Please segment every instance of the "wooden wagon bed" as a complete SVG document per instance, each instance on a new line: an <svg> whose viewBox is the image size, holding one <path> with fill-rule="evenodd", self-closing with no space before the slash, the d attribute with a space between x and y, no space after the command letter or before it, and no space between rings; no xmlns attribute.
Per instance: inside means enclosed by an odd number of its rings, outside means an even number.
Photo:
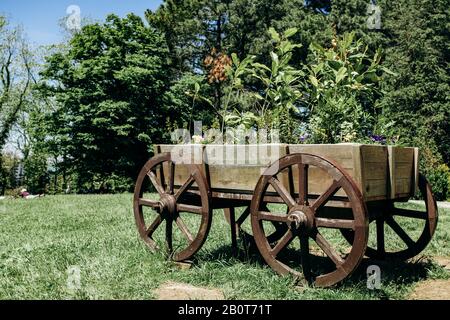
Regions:
<svg viewBox="0 0 450 320"><path fill-rule="evenodd" d="M214 198L245 200L251 200L257 181L266 168L283 156L294 153L306 153L319 155L332 159L344 169L354 179L363 195L364 201L371 201L393 199L407 199L416 193L418 182L418 148L390 146L353 144L329 144L315 145L309 144L289 145L285 144L265 145L155 145L155 154L170 152L179 156L181 163L176 164L175 186L180 187L188 175L188 168L187 163L196 163L202 165L203 171L208 180ZM319 170L312 168L309 174L309 181L308 185L310 196L314 197L323 193L325 187L330 184L331 178ZM292 173L286 171L280 178L287 189L291 192L289 179L298 179L298 172L295 167ZM295 183L293 193L298 193ZM342 190L335 195L342 196Z"/></svg>

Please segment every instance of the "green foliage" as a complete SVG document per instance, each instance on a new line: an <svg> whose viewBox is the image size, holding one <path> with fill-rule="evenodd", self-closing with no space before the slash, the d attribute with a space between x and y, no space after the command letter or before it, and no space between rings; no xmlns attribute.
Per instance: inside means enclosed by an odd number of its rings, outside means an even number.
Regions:
<svg viewBox="0 0 450 320"><path fill-rule="evenodd" d="M209 125L213 122L214 118L218 116L218 113L211 113L211 109L213 109L213 105L211 101L208 97L211 93L210 87L207 85L205 77L202 75L191 73L186 73L174 82L164 96L164 103L168 110L168 113L170 117L170 122L173 128L169 132L178 128L185 128L193 132L193 122L201 120L205 125Z"/></svg>
<svg viewBox="0 0 450 320"><path fill-rule="evenodd" d="M6 18L0 15L0 153L5 145L9 136L11 130L17 119L19 112L22 110L29 93L32 81L34 65L33 57L30 51L20 28L11 26Z"/></svg>
<svg viewBox="0 0 450 320"><path fill-rule="evenodd" d="M279 129L282 142L331 143L352 141L370 142L370 134L387 137L386 143L420 147L421 153L421 170L431 176L443 162L449 164L450 154L449 36L448 27L449 8L446 0L378 0L381 11L381 30L368 29L368 0L307 1L301 0L266 1L262 0L167 0L154 12L146 12L147 26L134 14L123 19L111 15L105 23L88 23L64 45L49 49L38 92L30 90L35 64L19 31L8 27L6 19L0 16L0 64L2 68L0 87L0 148L9 136L13 123L23 131L27 142L19 147L27 168L25 180L33 188L42 188L42 176L47 175L45 187L50 192L61 192L69 186L76 192L106 192L127 190L141 165L151 155L151 143L169 140L172 129L183 127L193 131L193 121L202 121L204 126L222 129L226 127ZM204 61L213 51L232 62L225 81L207 81L212 68ZM0 187L11 186L10 171L2 171ZM6 70L14 71L14 81L6 85ZM8 63L8 48L14 48L14 66ZM45 170L44 157L51 166Z"/></svg>
<svg viewBox="0 0 450 320"><path fill-rule="evenodd" d="M2 195L9 189L13 189L18 187L17 175L20 163L20 159L16 155L9 153L3 153L0 158L0 195Z"/></svg>
<svg viewBox="0 0 450 320"><path fill-rule="evenodd" d="M322 143L352 142L364 139L373 128L375 115L375 101L381 95L379 86L382 71L390 71L380 66L381 52L378 50L373 57L369 56L367 47L364 47L362 41L354 39L355 33L347 33L343 36L333 39L331 48L325 48L313 42L310 47L313 57L311 64L307 68L309 72L308 78L309 84L308 92L309 98L307 102L311 119L309 126L311 131L311 138L314 143Z"/></svg>
<svg viewBox="0 0 450 320"><path fill-rule="evenodd" d="M250 55L241 61L236 53L232 53L232 65L227 71L228 82L225 88L226 96L224 100L223 112L225 125L231 127L242 126L247 129L251 127L269 129L279 129L281 124L285 125L287 118L291 119L290 115L298 113L297 105L302 95L301 88L303 72L290 65L294 50L301 45L292 43L289 39L298 31L294 28L288 29L281 34L271 27L268 31L272 39L273 47L269 54L271 60L268 65L255 61L255 56ZM283 134L284 139L290 139L292 131ZM287 122L292 124L292 120Z"/></svg>
<svg viewBox="0 0 450 320"><path fill-rule="evenodd" d="M447 201L450 197L450 170L448 166L443 164L436 168L429 171L427 175L427 178L432 187L434 197L438 201Z"/></svg>
<svg viewBox="0 0 450 320"><path fill-rule="evenodd" d="M449 127L450 111L450 100L449 47L450 36L448 25L450 11L447 1L402 0L389 4L386 0L384 13L385 21L384 25L385 33L389 35L383 44L386 48L386 65L397 73L398 77L391 77L384 88L387 93L381 103L385 117L395 122L393 135L398 135L401 142L405 144L411 144L419 140L425 141L428 146L432 145L442 157L442 161L448 164L450 160L450 131Z"/></svg>
<svg viewBox="0 0 450 320"><path fill-rule="evenodd" d="M29 192L33 194L40 194L47 193L47 191L49 180L49 174L47 160L47 155L44 153L37 153L32 154L24 160L24 170L25 178L23 182Z"/></svg>
<svg viewBox="0 0 450 320"><path fill-rule="evenodd" d="M293 67L290 63L295 49L302 45L293 43L288 39L297 33L297 29L293 28L287 29L281 35L272 28L268 28L274 45L274 50L270 52L271 61L270 65L266 65L259 63L253 63L252 75L261 82L262 94L256 103L256 109L262 120L260 127L266 128L279 127L282 114L298 113L297 106L302 96L302 89L303 71Z"/></svg>
<svg viewBox="0 0 450 320"><path fill-rule="evenodd" d="M163 102L164 93L168 86L169 78L165 70L168 52L163 37L152 27L145 26L139 17L131 14L122 19L110 14L105 23L87 25L71 39L67 48L48 57L46 66L42 73L42 81L40 89L43 95L54 97L57 104L56 109L47 119L49 133L64 156L66 163L77 175L77 188L85 190L86 185L93 186L92 181L100 179L101 186L109 186L108 181L112 176L131 177L136 175L140 166L148 159L151 144L163 140L164 128L159 124L164 123L168 111Z"/></svg>

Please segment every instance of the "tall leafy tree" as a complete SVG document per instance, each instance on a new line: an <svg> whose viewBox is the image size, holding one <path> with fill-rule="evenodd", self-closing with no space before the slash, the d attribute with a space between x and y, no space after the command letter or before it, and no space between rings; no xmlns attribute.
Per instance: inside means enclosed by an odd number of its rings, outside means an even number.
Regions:
<svg viewBox="0 0 450 320"><path fill-rule="evenodd" d="M31 85L33 81L33 73L34 63L33 58L26 41L20 28L16 27L12 27L4 17L0 16L0 195L4 192L4 188L7 177L2 165L2 159L1 154L9 136L11 130L17 119L19 112L23 109L29 94Z"/></svg>
<svg viewBox="0 0 450 320"><path fill-rule="evenodd" d="M78 177L77 188L81 191L108 191L110 177L121 177L125 180L134 177L138 169L148 157L151 144L163 140L164 130L163 124L167 113L162 102L162 97L169 84L169 76L166 71L168 49L162 36L154 27L145 25L139 16L131 14L122 19L114 15L108 16L105 23L97 23L84 26L80 32L74 35L65 49L48 57L46 66L41 75L43 80L41 90L46 96L54 97L57 107L48 120L54 143L60 146L65 158Z"/></svg>
<svg viewBox="0 0 450 320"><path fill-rule="evenodd" d="M396 122L392 133L398 135L403 142L420 146L424 150L424 154L431 154L424 160L429 161L428 166L433 165L434 160L450 163L450 83L449 50L450 36L449 27L450 9L447 1L412 0L414 1L398 1L388 6L389 10L384 10L386 42L386 64L397 73L398 77L392 77L385 89L387 95L382 102L385 119Z"/></svg>

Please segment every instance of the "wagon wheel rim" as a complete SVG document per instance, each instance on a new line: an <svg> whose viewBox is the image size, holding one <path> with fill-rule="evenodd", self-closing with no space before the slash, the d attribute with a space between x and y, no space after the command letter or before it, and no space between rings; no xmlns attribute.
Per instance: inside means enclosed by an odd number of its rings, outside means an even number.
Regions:
<svg viewBox="0 0 450 320"><path fill-rule="evenodd" d="M425 249L431 240L436 230L438 219L438 209L432 192L432 188L424 176L420 173L419 178L419 189L425 200L425 211L410 209L396 208L392 201L382 213L383 214L372 221L376 230L376 248L368 246L366 252L368 257L380 260L407 260L417 255ZM408 233L395 219L396 216L411 219L411 221L425 221L422 231L415 241ZM405 249L390 250L386 248L386 239L385 229L386 227L392 230L406 247ZM345 235L348 240L352 242L353 234L347 233Z"/></svg>
<svg viewBox="0 0 450 320"><path fill-rule="evenodd" d="M136 182L134 194L134 213L136 225L140 236L153 253L161 248L153 238L154 233L164 224L165 242L166 251L171 259L175 261L182 261L191 258L203 245L209 233L211 222L210 197L209 187L199 165L188 165L189 175L186 181L176 190L174 183L175 175L175 164L172 160L170 153L162 153L153 157L144 165L139 174ZM190 230L180 213L188 213L201 216L198 230ZM200 197L200 204L188 204L183 198L195 183ZM144 198L144 185L146 181L156 189L158 200ZM177 246L173 246L173 238L176 227L179 231L181 236L185 238L185 243ZM149 207L155 212L154 216L150 221L146 221L143 210L144 207ZM163 165L166 165L168 175L164 177Z"/></svg>
<svg viewBox="0 0 450 320"><path fill-rule="evenodd" d="M363 258L368 238L368 222L365 205L360 191L353 179L337 164L322 157L310 154L299 153L285 156L268 168L258 181L251 204L251 214L252 228L256 243L260 252L267 263L276 271L281 274L292 274L297 277L305 278L309 283L322 287L334 285L351 274ZM353 219L331 219L319 217L317 213L339 190L343 190L346 194L353 213ZM321 228L351 228L356 235L349 253L343 257L326 239L320 232ZM310 203L308 195L308 170L312 167L316 167L332 176L333 182L314 202ZM289 214L279 214L275 215L261 211L261 203L270 184L289 208ZM312 272L310 246L310 241L314 241L335 266L335 270L322 274L316 274ZM262 221L270 219L285 222L289 229L273 248L267 240L262 223ZM278 258L280 252L286 248L296 238L300 239L300 256L302 272L296 270ZM297 198L293 197L276 177L280 173L285 169L294 166L298 167L299 173Z"/></svg>

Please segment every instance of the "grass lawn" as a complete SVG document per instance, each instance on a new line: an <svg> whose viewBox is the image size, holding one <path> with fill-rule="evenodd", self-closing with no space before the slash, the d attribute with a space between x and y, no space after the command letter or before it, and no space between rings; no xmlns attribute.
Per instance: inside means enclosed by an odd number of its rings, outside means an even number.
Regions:
<svg viewBox="0 0 450 320"><path fill-rule="evenodd" d="M221 289L228 299L405 299L417 283L425 279L446 279L450 277L448 272L429 259L423 259L419 262L382 264L382 289L374 291L366 289L366 266L375 262L365 259L355 274L338 286L325 289L298 286L291 277L281 277L264 264L257 252L232 257L229 230L221 211L215 211L211 230L208 239L190 269L182 269L166 259L162 253L152 254L138 237L132 211L132 194L116 195L84 195L50 196L33 200L1 200L0 205L0 299L155 299L154 290L161 284L168 281L182 282L194 285ZM442 256L450 258L450 209L441 209L438 228L432 242L422 254L426 257ZM73 266L80 269L81 285L79 289L69 289L68 284L68 271Z"/></svg>

